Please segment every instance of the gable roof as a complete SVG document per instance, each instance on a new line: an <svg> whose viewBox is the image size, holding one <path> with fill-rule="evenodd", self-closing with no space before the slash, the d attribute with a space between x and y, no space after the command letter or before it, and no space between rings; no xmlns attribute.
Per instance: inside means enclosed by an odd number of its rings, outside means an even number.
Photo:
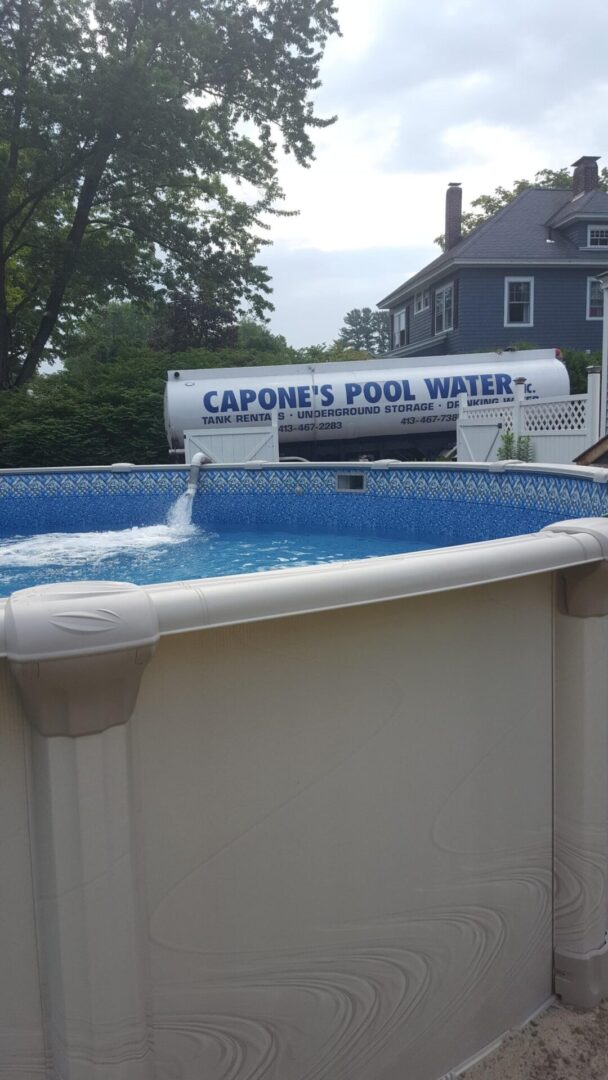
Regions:
<svg viewBox="0 0 608 1080"><path fill-rule="evenodd" d="M562 233L549 231L557 226L556 216L569 212L574 202L570 189L529 188L424 268L379 302L378 307L387 307L424 282L428 282L455 265L510 263L550 263L566 260L577 261L581 259L580 249ZM577 205L576 215L603 214L608 220L608 194L595 191L575 201ZM607 254L600 249L596 252L585 251L584 260L606 266Z"/></svg>

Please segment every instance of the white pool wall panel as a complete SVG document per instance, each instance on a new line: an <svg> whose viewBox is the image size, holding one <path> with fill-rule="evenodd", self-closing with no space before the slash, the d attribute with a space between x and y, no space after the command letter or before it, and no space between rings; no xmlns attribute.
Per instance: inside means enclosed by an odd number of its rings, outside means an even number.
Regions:
<svg viewBox="0 0 608 1080"><path fill-rule="evenodd" d="M433 1080L531 1013L552 994L552 934L551 672L553 583L550 574L431 596L164 637L144 673L137 705L130 724L78 739L34 735L29 776L41 986L52 1080L108 1080L138 1078L318 1080ZM36 938L20 904L23 980L34 997L37 979ZM28 1075L18 1046L12 1047L13 1076ZM40 1017L33 1010L30 1055L40 1043ZM29 866L28 834L21 831L19 859ZM19 739L30 738L20 716Z"/></svg>
<svg viewBox="0 0 608 1080"><path fill-rule="evenodd" d="M355 609L162 641L132 724L141 803L147 891L151 983L163 1034L154 1035L159 1055L183 1060L187 1046L199 1047L184 1077L224 1075L204 1034L208 1016L217 1015L215 1040L236 1040L243 1064L236 1075L281 1078L431 1078L439 1075L533 1010L551 994L551 581L545 575L534 582L483 589L467 594L397 602L370 610ZM516 679L501 651L516 632L528 656ZM192 823L175 837L175 790L179 790L180 821ZM174 1015L193 1018L178 1030L170 1026ZM178 694L184 703L177 716L171 706ZM493 659L484 645L491 636L496 649Z"/></svg>

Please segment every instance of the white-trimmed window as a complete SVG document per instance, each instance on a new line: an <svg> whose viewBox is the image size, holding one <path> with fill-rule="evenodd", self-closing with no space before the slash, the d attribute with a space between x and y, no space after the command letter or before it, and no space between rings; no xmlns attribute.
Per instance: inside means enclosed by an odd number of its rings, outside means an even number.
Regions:
<svg viewBox="0 0 608 1080"><path fill-rule="evenodd" d="M450 282L445 285L435 290L435 307L434 330L435 334L437 334L453 329L454 323L454 283Z"/></svg>
<svg viewBox="0 0 608 1080"><path fill-rule="evenodd" d="M417 314L427 310L430 308L430 293L427 289L426 291L422 291L415 294L414 309L414 313Z"/></svg>
<svg viewBox="0 0 608 1080"><path fill-rule="evenodd" d="M403 308L393 312L393 348L398 348L407 345L407 320L406 309Z"/></svg>
<svg viewBox="0 0 608 1080"><path fill-rule="evenodd" d="M588 237L587 241L588 247L595 248L608 248L608 226L597 227L589 225L588 228Z"/></svg>
<svg viewBox="0 0 608 1080"><path fill-rule="evenodd" d="M534 277L506 277L505 282L504 309L504 327L515 326L534 326Z"/></svg>
<svg viewBox="0 0 608 1080"><path fill-rule="evenodd" d="M587 280L587 320L599 320L603 318L604 304L604 299L603 292L599 279L590 277Z"/></svg>

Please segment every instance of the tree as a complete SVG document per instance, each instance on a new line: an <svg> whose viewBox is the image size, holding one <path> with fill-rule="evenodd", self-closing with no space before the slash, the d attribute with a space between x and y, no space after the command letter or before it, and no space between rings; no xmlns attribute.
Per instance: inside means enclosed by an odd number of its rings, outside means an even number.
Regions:
<svg viewBox="0 0 608 1080"><path fill-rule="evenodd" d="M238 337L238 329L233 311L202 299L199 295L176 290L166 298L161 298L157 301L151 343L155 348L171 352L182 352L192 348L219 348L236 345Z"/></svg>
<svg viewBox="0 0 608 1080"><path fill-rule="evenodd" d="M383 354L389 351L391 346L390 337L390 318L388 312L380 311L367 307L360 309L353 309L344 316L344 323L336 342L344 347L367 351L373 355Z"/></svg>
<svg viewBox="0 0 608 1080"><path fill-rule="evenodd" d="M365 360L373 359L372 355L367 349L356 349L343 345L338 340L331 345L323 344L302 347L296 350L293 362L311 364Z"/></svg>
<svg viewBox="0 0 608 1080"><path fill-rule="evenodd" d="M113 301L97 310L74 325L65 339L63 361L65 368L71 368L83 354L95 357L97 361L102 363L114 357L118 346L148 346L154 325L152 308L131 302L120 303Z"/></svg>
<svg viewBox="0 0 608 1080"><path fill-rule="evenodd" d="M492 194L479 196L471 202L472 210L462 213L462 237L467 236L485 221L511 202L526 189L533 187L556 189L570 189L572 183L571 172L565 167L559 170L544 169L537 172L533 181L522 179L515 181L510 189L498 186ZM604 167L600 172L600 189L608 193L608 168ZM434 240L444 251L445 247L445 237L443 233Z"/></svg>
<svg viewBox="0 0 608 1080"><path fill-rule="evenodd" d="M570 382L570 394L583 394L587 392L588 386L588 366L601 366L601 353L590 353L582 350L564 349L562 353L562 359L568 371Z"/></svg>
<svg viewBox="0 0 608 1080"><path fill-rule="evenodd" d="M224 368L293 362L299 359L295 350L289 348L282 337L246 319L238 328L238 339L233 348L191 349L180 354L151 348L148 342L155 312L134 304L113 302L81 321L66 341L64 367L47 375L35 374L28 384L0 396L0 468L83 465L105 465L120 460L143 464L170 461L163 419L163 396L168 370L179 368Z"/></svg>
<svg viewBox="0 0 608 1080"><path fill-rule="evenodd" d="M327 38L338 30L332 0L134 0L6 0L0 8L0 388L19 386L31 378L46 350L59 351L72 320L113 298L150 299L158 289L195 295L199 302L233 312L244 302L259 316L270 306L268 272L256 263L267 213L279 212L276 157L279 144L303 166L313 158L312 130L332 122L316 117L310 96L319 85L319 64ZM237 196L238 185L245 183L252 196Z"/></svg>
<svg viewBox="0 0 608 1080"><path fill-rule="evenodd" d="M0 396L0 463L2 467L66 466L87 464L104 465L121 459L143 464L169 461L163 422L163 396L168 359L162 354L117 339L109 350L106 346L101 364L93 347L63 369L46 376L36 375L27 385Z"/></svg>
<svg viewBox="0 0 608 1080"><path fill-rule="evenodd" d="M264 355L268 358L264 361L257 359L258 364L264 362L268 364L277 363L295 363L294 350L288 346L285 338L281 335L275 335L264 325L250 319L242 319L238 327L237 345L239 349L252 353L257 357Z"/></svg>

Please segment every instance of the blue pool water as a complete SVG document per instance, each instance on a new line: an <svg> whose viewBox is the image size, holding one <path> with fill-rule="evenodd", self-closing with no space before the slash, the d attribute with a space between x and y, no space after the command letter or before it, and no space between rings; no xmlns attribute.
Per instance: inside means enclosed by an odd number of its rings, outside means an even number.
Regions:
<svg viewBox="0 0 608 1080"><path fill-rule="evenodd" d="M16 590L51 582L93 579L115 580L146 584L219 576L355 559L427 549L440 545L431 537L414 540L396 536L371 535L279 529L256 525L255 531L229 528L209 529L191 523L189 503L182 496L164 522L156 525L101 531L55 532L36 535L16 535L0 538L0 596L6 597Z"/></svg>
<svg viewBox="0 0 608 1080"><path fill-rule="evenodd" d="M472 543L535 532L558 520L600 516L608 514L608 487L604 474L586 475L584 469L569 476L525 468L496 473L479 468L404 466L382 468L346 466L259 467L230 466L202 472L190 514L183 515L187 471L179 468L143 468L0 473L0 597L32 585L71 580L98 578L148 584L367 557ZM339 491L339 475L364 472L364 490Z"/></svg>

